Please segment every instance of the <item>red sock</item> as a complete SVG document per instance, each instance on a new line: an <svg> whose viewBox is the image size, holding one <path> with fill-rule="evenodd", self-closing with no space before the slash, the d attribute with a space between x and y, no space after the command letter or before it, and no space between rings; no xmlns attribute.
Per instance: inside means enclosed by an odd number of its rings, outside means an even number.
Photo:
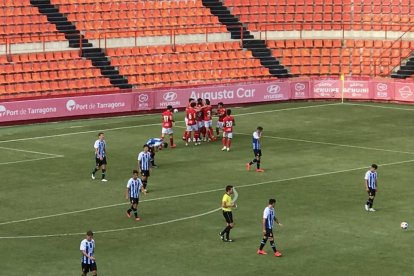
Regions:
<svg viewBox="0 0 414 276"><path fill-rule="evenodd" d="M187 138L188 132L189 131L184 131L183 136L183 137Z"/></svg>
<svg viewBox="0 0 414 276"><path fill-rule="evenodd" d="M206 137L206 128L204 127L201 128L201 134L204 136L202 137Z"/></svg>
<svg viewBox="0 0 414 276"><path fill-rule="evenodd" d="M200 135L199 131L197 131L194 133L194 137L197 142L199 139L199 135Z"/></svg>
<svg viewBox="0 0 414 276"><path fill-rule="evenodd" d="M231 144L231 139L228 139L227 142L227 148L230 148Z"/></svg>
<svg viewBox="0 0 414 276"><path fill-rule="evenodd" d="M191 139L191 132L186 131L185 134L185 138L186 142L189 140L187 139Z"/></svg>
<svg viewBox="0 0 414 276"><path fill-rule="evenodd" d="M172 137L170 137L170 144L171 146L174 145L174 142Z"/></svg>
<svg viewBox="0 0 414 276"><path fill-rule="evenodd" d="M224 137L223 136L222 141L223 146L226 146L226 138Z"/></svg>
<svg viewBox="0 0 414 276"><path fill-rule="evenodd" d="M210 139L214 139L214 132L212 127L211 126L208 130L208 133L210 134L208 134Z"/></svg>

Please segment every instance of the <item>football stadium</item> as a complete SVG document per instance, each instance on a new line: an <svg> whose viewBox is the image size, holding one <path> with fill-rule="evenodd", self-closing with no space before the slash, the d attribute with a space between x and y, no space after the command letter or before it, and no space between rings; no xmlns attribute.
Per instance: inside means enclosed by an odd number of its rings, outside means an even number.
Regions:
<svg viewBox="0 0 414 276"><path fill-rule="evenodd" d="M413 223L411 173L414 162L414 104L414 0L39 0L0 0L0 275L243 275L411 275L414 268L412 257Z"/></svg>

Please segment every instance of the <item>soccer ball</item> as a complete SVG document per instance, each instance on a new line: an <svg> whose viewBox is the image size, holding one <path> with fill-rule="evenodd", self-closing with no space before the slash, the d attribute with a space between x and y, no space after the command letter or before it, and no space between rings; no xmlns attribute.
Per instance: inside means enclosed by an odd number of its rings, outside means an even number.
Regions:
<svg viewBox="0 0 414 276"><path fill-rule="evenodd" d="M401 225L400 225L402 229L407 229L409 225L408 224L407 222L401 222Z"/></svg>
<svg viewBox="0 0 414 276"><path fill-rule="evenodd" d="M173 111L175 112L173 113L177 113L178 111L179 110L175 108Z"/></svg>

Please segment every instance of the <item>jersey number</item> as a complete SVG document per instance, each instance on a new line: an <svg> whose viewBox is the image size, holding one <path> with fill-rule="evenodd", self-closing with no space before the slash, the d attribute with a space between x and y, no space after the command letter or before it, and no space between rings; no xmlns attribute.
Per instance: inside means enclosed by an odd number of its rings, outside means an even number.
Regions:
<svg viewBox="0 0 414 276"><path fill-rule="evenodd" d="M232 127L233 123L232 121L227 121L226 123L226 127Z"/></svg>

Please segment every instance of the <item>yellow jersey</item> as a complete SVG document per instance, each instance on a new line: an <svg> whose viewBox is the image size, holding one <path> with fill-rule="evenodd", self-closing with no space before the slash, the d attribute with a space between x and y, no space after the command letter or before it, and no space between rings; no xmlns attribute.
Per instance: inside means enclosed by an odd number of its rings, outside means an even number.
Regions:
<svg viewBox="0 0 414 276"><path fill-rule="evenodd" d="M232 199L226 192L223 196L222 200L222 204L224 201L226 204L226 206L231 206L232 204ZM232 211L231 207L225 208L222 207L222 210L225 211Z"/></svg>

